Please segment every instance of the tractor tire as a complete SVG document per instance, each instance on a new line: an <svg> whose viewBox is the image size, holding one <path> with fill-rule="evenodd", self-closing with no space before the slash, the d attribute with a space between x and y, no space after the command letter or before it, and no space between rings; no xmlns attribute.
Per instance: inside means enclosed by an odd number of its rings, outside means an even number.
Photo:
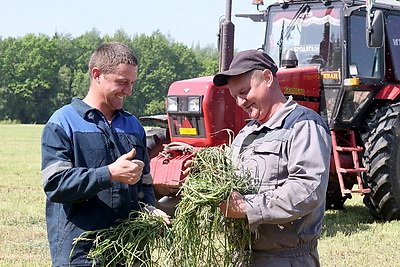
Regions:
<svg viewBox="0 0 400 267"><path fill-rule="evenodd" d="M393 103L381 107L377 107L373 117L367 121L367 131L361 136L365 149L363 159L364 166L368 169L363 176L363 180L372 192L364 196L364 203L369 209L372 215L383 220L393 220L400 219L400 115L400 103Z"/></svg>
<svg viewBox="0 0 400 267"><path fill-rule="evenodd" d="M146 139L147 147L150 159L158 155L158 153L162 151L163 149L163 145L170 142L169 132L167 128L152 128L146 131Z"/></svg>
<svg viewBox="0 0 400 267"><path fill-rule="evenodd" d="M344 208L344 204L346 200L351 198L351 194L346 194L344 197L342 194L339 182L337 181L329 181L326 196L326 210L343 210ZM337 180L337 177L334 178Z"/></svg>

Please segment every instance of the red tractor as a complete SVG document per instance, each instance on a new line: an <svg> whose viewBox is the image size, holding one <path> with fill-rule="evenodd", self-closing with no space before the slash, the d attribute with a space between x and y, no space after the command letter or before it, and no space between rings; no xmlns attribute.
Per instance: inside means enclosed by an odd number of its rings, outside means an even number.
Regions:
<svg viewBox="0 0 400 267"><path fill-rule="evenodd" d="M364 202L374 216L386 220L400 219L400 31L400 2L392 0L361 1L353 0L317 0L311 1L281 0L263 10L258 9L263 1L253 1L257 6L258 14L240 14L235 16L251 18L255 23L265 23L265 40L261 47L254 47L266 51L280 67L278 73L281 88L285 95L292 95L297 102L314 110L327 120L332 136L332 149L331 172L327 195L327 209L342 209L345 200L355 193L364 194ZM174 200L179 187L184 181L181 174L186 161L191 158L194 150L229 142L232 137L230 131L234 134L245 125L246 114L237 107L227 88L213 86L212 76L174 82L170 87L167 98L167 115L163 118L168 124L169 136L163 133L170 141L159 154L151 159L151 170L158 195ZM233 56L233 27L230 21L230 6L227 4L227 16L221 27L221 69L226 69ZM158 137L157 133L148 135L151 140Z"/></svg>

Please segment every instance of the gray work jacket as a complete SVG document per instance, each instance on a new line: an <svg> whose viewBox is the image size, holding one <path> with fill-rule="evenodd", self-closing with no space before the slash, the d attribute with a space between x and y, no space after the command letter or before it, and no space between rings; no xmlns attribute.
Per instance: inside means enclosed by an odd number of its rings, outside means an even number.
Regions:
<svg viewBox="0 0 400 267"><path fill-rule="evenodd" d="M241 171L241 175L250 175L254 184L259 189L256 194L245 195L246 213L252 231L258 230L259 234L254 235L253 250L272 254L272 255L294 250L316 240L320 236L323 217L325 209L325 198L328 181L331 149L331 139L329 130L322 118L315 112L305 107L298 105L290 97L285 106L276 113L266 123L259 125L257 121L252 121L239 132L232 145L234 163Z"/></svg>

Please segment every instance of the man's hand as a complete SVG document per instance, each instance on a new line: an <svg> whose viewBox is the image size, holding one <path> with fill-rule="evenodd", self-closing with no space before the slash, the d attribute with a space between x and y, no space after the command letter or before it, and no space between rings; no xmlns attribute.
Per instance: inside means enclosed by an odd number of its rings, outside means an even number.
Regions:
<svg viewBox="0 0 400 267"><path fill-rule="evenodd" d="M198 151L194 151L191 159L187 160L184 164L184 166L183 164L184 170L182 172L183 177L185 177L190 173L194 166L194 161L193 159L196 155Z"/></svg>
<svg viewBox="0 0 400 267"><path fill-rule="evenodd" d="M171 225L170 216L169 216L162 210L156 208L152 206L146 206L145 208L144 206L144 211L151 215L156 216L162 217L163 220L165 224L170 225Z"/></svg>
<svg viewBox="0 0 400 267"><path fill-rule="evenodd" d="M112 164L108 165L110 176L111 182L118 181L123 183L132 185L138 182L140 179L144 165L144 162L137 160L131 160L136 154L136 150L133 148L131 151L121 156Z"/></svg>
<svg viewBox="0 0 400 267"><path fill-rule="evenodd" d="M184 164L184 168L185 168L182 172L183 177L186 177L190 172L193 166L193 160L187 160Z"/></svg>
<svg viewBox="0 0 400 267"><path fill-rule="evenodd" d="M244 197L239 193L235 191L233 191L230 196L228 201L226 202L221 202L219 206L221 210L225 217L232 218L244 218L246 217L245 206Z"/></svg>

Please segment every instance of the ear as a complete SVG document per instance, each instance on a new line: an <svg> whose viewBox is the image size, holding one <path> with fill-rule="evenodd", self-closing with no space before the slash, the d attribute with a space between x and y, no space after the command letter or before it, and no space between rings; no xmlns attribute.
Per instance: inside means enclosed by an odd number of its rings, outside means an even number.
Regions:
<svg viewBox="0 0 400 267"><path fill-rule="evenodd" d="M91 75L94 80L100 79L99 78L101 74L100 70L96 67L94 67L91 71Z"/></svg>
<svg viewBox="0 0 400 267"><path fill-rule="evenodd" d="M263 69L262 75L263 81L269 86L271 86L273 82L274 78L273 74L272 73L269 69L265 69L264 71Z"/></svg>

